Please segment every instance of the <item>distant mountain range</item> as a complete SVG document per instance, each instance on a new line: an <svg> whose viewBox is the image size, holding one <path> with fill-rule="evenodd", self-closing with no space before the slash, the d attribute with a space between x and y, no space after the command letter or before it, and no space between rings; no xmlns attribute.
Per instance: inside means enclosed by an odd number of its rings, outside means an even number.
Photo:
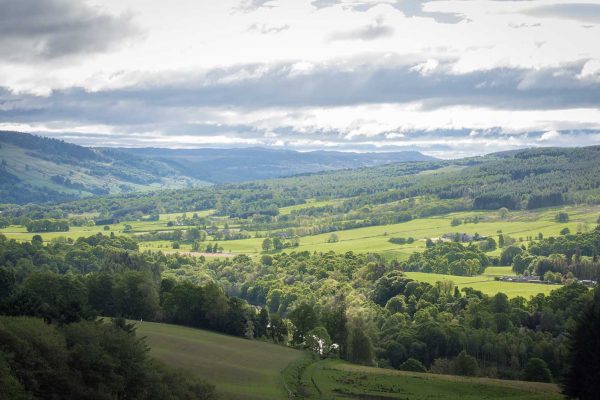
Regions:
<svg viewBox="0 0 600 400"><path fill-rule="evenodd" d="M89 148L54 139L18 132L0 131L0 204L62 201L97 195L122 193L171 188L179 188L280 177L314 172L374 166L393 163L436 160L415 151L380 153L353 153L329 151L302 152L260 148L208 149L124 148Z"/></svg>

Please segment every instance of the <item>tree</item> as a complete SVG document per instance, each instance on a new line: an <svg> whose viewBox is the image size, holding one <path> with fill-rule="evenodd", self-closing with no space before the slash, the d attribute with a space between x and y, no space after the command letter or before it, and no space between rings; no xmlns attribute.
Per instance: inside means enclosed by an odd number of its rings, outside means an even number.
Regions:
<svg viewBox="0 0 600 400"><path fill-rule="evenodd" d="M508 208L504 207L501 207L498 212L501 219L506 219L508 217L509 213L509 212Z"/></svg>
<svg viewBox="0 0 600 400"><path fill-rule="evenodd" d="M555 215L555 221L561 223L565 223L569 221L569 214L565 212L561 212Z"/></svg>
<svg viewBox="0 0 600 400"><path fill-rule="evenodd" d="M570 234L570 229L567 227L563 228L560 232L560 235L564 235L563 236Z"/></svg>
<svg viewBox="0 0 600 400"><path fill-rule="evenodd" d="M365 331L366 331L364 322L359 317L352 320L349 328L347 356L349 361L359 364L366 365L374 365L374 351L372 341Z"/></svg>
<svg viewBox="0 0 600 400"><path fill-rule="evenodd" d="M277 343L284 343L288 335L288 330L286 324L278 314L270 314L270 322L267 329L267 333L268 337L272 340Z"/></svg>
<svg viewBox="0 0 600 400"><path fill-rule="evenodd" d="M600 336L600 289L596 289L592 300L587 304L582 312L577 318L575 327L569 336L569 354L567 360L567 371L564 376L562 384L563 389L563 393L569 397L584 400L588 400L596 399L600 389L600 341L597 340Z"/></svg>
<svg viewBox="0 0 600 400"><path fill-rule="evenodd" d="M515 245L511 245L503 249L501 253L500 260L501 265L512 265L513 261L515 257L523 252L522 248L519 248L521 247Z"/></svg>
<svg viewBox="0 0 600 400"><path fill-rule="evenodd" d="M328 243L335 243L339 241L339 238L337 234L335 233L331 233L328 239Z"/></svg>
<svg viewBox="0 0 600 400"><path fill-rule="evenodd" d="M403 371L421 372L423 373L427 372L427 370L425 366L418 360L413 358L408 358L405 362L401 364L399 369Z"/></svg>
<svg viewBox="0 0 600 400"><path fill-rule="evenodd" d="M473 357L469 355L464 350L455 358L454 363L454 369L456 374L460 375L469 376L473 376L477 375L479 367L478 366L477 360Z"/></svg>
<svg viewBox="0 0 600 400"><path fill-rule="evenodd" d="M530 358L527 363L524 370L524 378L526 381L547 382L552 382L552 376L550 371L545 361L539 358Z"/></svg>
<svg viewBox="0 0 600 400"><path fill-rule="evenodd" d="M331 351L333 347L331 339L326 329L321 326L319 326L309 331L306 335L306 347L311 351L317 354L321 358L325 358Z"/></svg>
<svg viewBox="0 0 600 400"><path fill-rule="evenodd" d="M427 238L426 241L426 247L429 248L434 247L435 243L431 240L433 239Z"/></svg>
<svg viewBox="0 0 600 400"><path fill-rule="evenodd" d="M261 308L256 318L254 325L254 337L260 338L267 335L267 330L269 323L269 313L265 308Z"/></svg>
<svg viewBox="0 0 600 400"><path fill-rule="evenodd" d="M318 322L317 316L312 306L306 303L302 303L293 310L288 316L295 327L292 340L294 344L299 344L304 342L306 338L306 334L311 330L317 326Z"/></svg>
<svg viewBox="0 0 600 400"><path fill-rule="evenodd" d="M262 245L262 250L265 252L269 252L272 248L272 242L270 238L267 238L263 240Z"/></svg>

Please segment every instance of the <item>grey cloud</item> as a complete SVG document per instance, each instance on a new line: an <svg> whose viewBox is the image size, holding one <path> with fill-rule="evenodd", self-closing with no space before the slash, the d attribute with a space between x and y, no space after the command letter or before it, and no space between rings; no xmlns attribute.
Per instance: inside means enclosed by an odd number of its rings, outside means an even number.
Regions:
<svg viewBox="0 0 600 400"><path fill-rule="evenodd" d="M359 29L333 33L330 37L331 40L363 40L368 41L391 36L394 34L394 29L390 26L385 25L380 21L376 21L375 23L359 28Z"/></svg>
<svg viewBox="0 0 600 400"><path fill-rule="evenodd" d="M367 2L355 1L348 3L346 3L342 0L314 0L311 4L317 8L324 8L342 4L346 4L356 11L366 11L380 4L388 4L400 11L408 17L425 17L432 18L440 23L448 23L452 24L460 22L465 18L462 15L453 13L433 12L427 12L423 10L423 3L434 1L436 0L396 0L392 2L387 1L375 2Z"/></svg>
<svg viewBox="0 0 600 400"><path fill-rule="evenodd" d="M270 34L279 33L281 32L289 29L289 25L273 26L265 24L251 24L253 25L249 26L248 31L261 33L262 34Z"/></svg>
<svg viewBox="0 0 600 400"><path fill-rule="evenodd" d="M115 16L103 13L96 9L92 8L77 0L0 0L0 51L5 60L16 61L27 61L45 59L52 59L68 56L107 51L114 45L137 31L133 24L129 15L121 15Z"/></svg>
<svg viewBox="0 0 600 400"><path fill-rule="evenodd" d="M115 125L159 124L165 121L184 120L197 109L210 108L233 108L251 110L273 107L327 107L366 104L420 102L425 109L454 105L469 105L511 110L530 109L600 108L600 82L596 80L584 80L579 76L584 62L537 70L500 68L457 75L450 73L451 64L443 63L435 70L423 75L411 64L403 64L388 59L385 64L367 63L362 60L339 61L334 64L317 65L311 71L297 74L292 63L269 65L255 64L219 69L177 80L182 84L163 83L171 79L156 77L142 86L92 92L77 88L55 91L48 97L13 94L6 90L0 90L0 121L11 122L75 121ZM233 79L240 76L253 76L253 78Z"/></svg>
<svg viewBox="0 0 600 400"><path fill-rule="evenodd" d="M551 17L578 20L582 22L591 23L600 23L600 4L582 3L561 3L559 4L554 4L534 7L526 11L527 14L540 17Z"/></svg>
<svg viewBox="0 0 600 400"><path fill-rule="evenodd" d="M272 0L242 0L239 6L239 10L243 11L248 12L264 7L271 7L266 4Z"/></svg>

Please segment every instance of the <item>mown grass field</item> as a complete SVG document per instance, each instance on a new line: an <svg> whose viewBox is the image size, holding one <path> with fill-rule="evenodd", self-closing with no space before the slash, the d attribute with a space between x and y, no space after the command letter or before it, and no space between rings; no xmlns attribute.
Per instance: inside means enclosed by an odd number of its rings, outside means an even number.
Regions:
<svg viewBox="0 0 600 400"><path fill-rule="evenodd" d="M172 366L186 370L216 385L217 391L222 399L286 399L287 395L281 373L290 363L306 356L303 352L286 347L264 342L248 340L197 329L159 323L143 322L136 324L138 335L146 337L151 350L151 355Z"/></svg>
<svg viewBox="0 0 600 400"><path fill-rule="evenodd" d="M521 296L527 298L542 293L547 295L553 290L560 288L561 285L509 282L495 281L493 275L484 275L468 277L418 272L404 272L408 277L417 281L434 284L439 281L451 281L460 289L468 287L478 290L488 295L492 296L500 292L504 293L510 298ZM496 267L501 269L506 267Z"/></svg>
<svg viewBox="0 0 600 400"><path fill-rule="evenodd" d="M452 400L458 399L465 400L477 400L481 399L496 400L557 400L562 398L556 385L550 384L503 380L484 378L475 378L408 372L360 366L339 361L325 360L311 365L304 373L303 378L310 399L369 399Z"/></svg>
<svg viewBox="0 0 600 400"><path fill-rule="evenodd" d="M282 346L256 341L252 341L201 330L166 324L143 322L137 324L137 334L145 337L151 349L151 355L174 367L184 369L215 384L222 399L289 399L282 374L288 365L300 364L308 367L300 370L301 389L309 399L409 399L413 400L446 399L486 399L490 400L561 399L556 385L537 383L414 373L354 365L336 360L328 360L311 363L306 353ZM292 387L288 386L293 392L297 387Z"/></svg>

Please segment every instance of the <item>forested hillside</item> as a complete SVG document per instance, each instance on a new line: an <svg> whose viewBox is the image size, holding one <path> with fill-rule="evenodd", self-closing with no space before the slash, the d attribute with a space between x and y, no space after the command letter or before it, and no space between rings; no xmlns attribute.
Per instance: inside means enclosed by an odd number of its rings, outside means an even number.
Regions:
<svg viewBox="0 0 600 400"><path fill-rule="evenodd" d="M53 139L13 132L0 132L0 203L44 203L71 200L85 197L147 190L151 188L181 188L207 184L205 182L181 175L176 169L165 163L136 156L109 149L100 150L83 147Z"/></svg>
<svg viewBox="0 0 600 400"><path fill-rule="evenodd" d="M187 188L211 184L280 177L297 174L400 162L434 160L417 152L373 153L311 152L304 153L293 151L255 148L243 149L194 149L184 150L157 148L129 149L125 148L88 148L58 140L16 132L0 131L0 204L12 203L17 204L59 202L93 196L147 191L152 189Z"/></svg>
<svg viewBox="0 0 600 400"><path fill-rule="evenodd" d="M100 212L114 218L122 218L135 212L146 214L208 209L216 209L216 214L244 219L260 216L272 217L279 215L279 208L304 203L309 199L341 199L334 204L318 207L310 207L286 219L308 214L313 217L345 214L353 211L362 215L355 216L364 222L366 217L377 224L390 223L400 215L404 218L475 209L531 209L569 204L600 204L600 146L569 149L554 148L526 150L451 161L438 161L399 163L376 167L327 172L245 183L223 185L207 188L101 197L44 208L44 213L87 212ZM28 213L38 209L34 207L13 210L18 214Z"/></svg>
<svg viewBox="0 0 600 400"><path fill-rule="evenodd" d="M273 178L324 171L373 166L401 162L424 161L432 161L436 159L414 151L391 152L381 153L364 153L325 151L299 152L290 150L257 148L206 149L123 148L118 151L167 163L176 167L185 174L198 179L215 183L238 182Z"/></svg>

